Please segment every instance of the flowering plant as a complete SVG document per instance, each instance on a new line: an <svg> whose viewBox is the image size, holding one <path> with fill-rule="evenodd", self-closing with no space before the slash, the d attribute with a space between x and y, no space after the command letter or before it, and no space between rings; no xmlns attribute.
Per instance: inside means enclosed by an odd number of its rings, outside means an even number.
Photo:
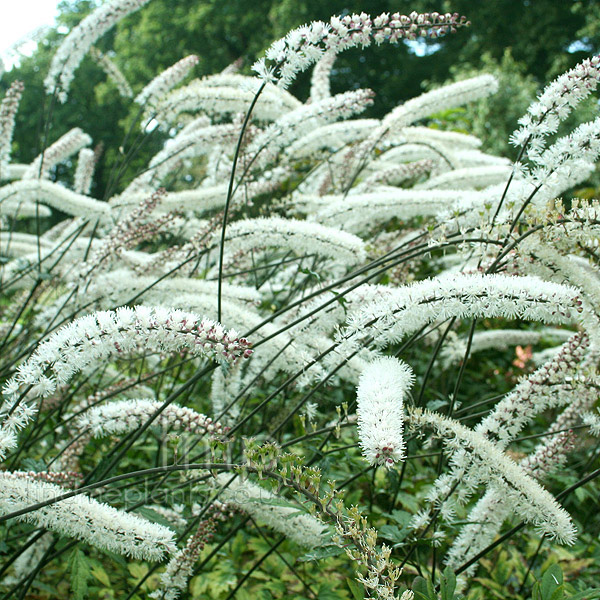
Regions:
<svg viewBox="0 0 600 600"><path fill-rule="evenodd" d="M287 566L314 598L310 585L286 557L290 553L310 559L347 555L346 580L360 582L370 598L410 600L420 587L413 574L429 572L432 590L457 574L459 590L469 594L478 561L494 549L505 522L517 523L500 540L521 532L567 546L575 542L582 526L560 503L569 493L596 477L589 437L598 436L597 396L600 335L599 222L597 202L574 199L566 205L558 198L590 175L600 154L600 118L553 139L561 122L600 82L600 57L589 58L548 86L523 118L511 141L521 149L516 163L482 152L477 137L424 126L431 115L495 93L497 80L486 74L430 91L393 109L382 119L356 118L374 102L371 89L332 94L329 79L337 54L349 48L455 32L469 22L455 13L334 17L296 29L272 45L254 67L259 79L230 70L183 84L199 58L184 57L136 93L142 138L158 127L169 139L141 173L103 200L90 196L97 158L88 135L78 127L46 147L30 165L12 162L10 142L23 86L14 83L0 105L0 279L4 301L0 307L2 403L0 407L0 519L7 531L8 564L0 568L7 594L25 595L38 578L52 580L51 563L70 550L75 588L79 563L92 564L106 551L115 570L125 558L152 562L126 592L131 599L144 587L156 598L175 599L200 581L235 531L256 529ZM63 40L46 80L46 91L65 103L78 64L95 41L119 19L146 4L147 0L111 0L87 17ZM464 391L471 355L539 344L546 348L526 356L537 368L515 382L495 382L499 389L483 398ZM582 459L577 481L564 490L546 489L543 481L577 451ZM310 101L303 102L285 90L298 73L314 65ZM127 98L135 95L116 64L94 51L97 60ZM356 505L352 482L371 472L370 510ZM226 598L234 598L263 560L229 585ZM57 181L57 164L76 161L74 181ZM407 472L428 480L405 493ZM144 495L133 501L127 491L144 487ZM440 555L448 569L439 577Z"/></svg>

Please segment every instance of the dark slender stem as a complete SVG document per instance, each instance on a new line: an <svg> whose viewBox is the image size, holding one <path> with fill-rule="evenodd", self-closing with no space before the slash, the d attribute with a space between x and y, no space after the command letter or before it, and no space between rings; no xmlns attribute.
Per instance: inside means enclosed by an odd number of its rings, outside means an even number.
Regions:
<svg viewBox="0 0 600 600"><path fill-rule="evenodd" d="M227 196L223 216L219 254L218 298L217 313L217 321L221 323L222 317L222 288L223 272L224 250L228 214L233 193L235 174L244 135L252 112L258 100L260 95L266 86L266 82L263 82L254 97L249 107L244 120L235 150L229 182Z"/></svg>

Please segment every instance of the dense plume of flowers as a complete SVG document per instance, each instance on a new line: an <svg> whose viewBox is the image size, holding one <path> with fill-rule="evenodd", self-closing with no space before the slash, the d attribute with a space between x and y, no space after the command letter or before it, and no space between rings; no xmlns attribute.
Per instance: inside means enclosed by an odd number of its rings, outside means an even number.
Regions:
<svg viewBox="0 0 600 600"><path fill-rule="evenodd" d="M149 522L136 515L129 514L99 502L84 495L77 495L53 502L61 496L65 489L54 484L17 477L8 473L3 473L0 477L1 481L0 504L0 514L4 516L39 503L52 502L47 505L17 517L60 534L86 541L100 548L126 556L148 560L161 560L175 551L174 532L163 526Z"/></svg>
<svg viewBox="0 0 600 600"><path fill-rule="evenodd" d="M298 73L305 70L321 58L326 50L338 53L353 47L368 47L374 40L378 45L385 41L394 42L404 38L414 40L418 36L435 38L443 34L469 24L466 19L457 14L421 13L413 12L408 16L397 13L384 13L373 19L365 13L349 15L339 18L333 16L329 23L317 21L291 31L287 36L273 43L266 53L266 59L275 65L270 67L262 58L252 68L266 81L274 81L283 88L288 87Z"/></svg>
<svg viewBox="0 0 600 600"><path fill-rule="evenodd" d="M0 180L8 178L7 168L10 161L11 145L15 123L15 119L19 104L24 88L23 83L17 80L11 84L0 104Z"/></svg>
<svg viewBox="0 0 600 600"><path fill-rule="evenodd" d="M66 37L53 57L49 72L44 82L48 95L58 91L58 97L61 102L66 102L67 96L74 73L81 61L97 39L116 24L119 20L146 4L150 0L111 0L99 7L93 12L82 20Z"/></svg>
<svg viewBox="0 0 600 600"><path fill-rule="evenodd" d="M216 484L224 487L220 496L227 504L247 513L254 518L264 522L271 528L304 547L311 548L323 545L326 541L326 526L312 515L300 511L290 506L285 506L277 502L277 497L260 486L247 480L243 481L237 478L230 482L231 476L227 474L221 474L216 477Z"/></svg>
<svg viewBox="0 0 600 600"><path fill-rule="evenodd" d="M403 400L414 379L414 375L408 366L391 357L385 357L370 363L361 374L357 390L357 409L359 437L363 455L370 464L380 464L388 467L405 458L405 445L403 437Z"/></svg>
<svg viewBox="0 0 600 600"><path fill-rule="evenodd" d="M398 587L411 581L398 564L418 546L456 570L490 549L508 519L520 520L556 543L572 544L578 534L571 518L539 481L578 451L590 465L586 436L599 434L597 365L600 358L600 205L596 200L557 199L589 176L600 153L600 119L584 123L557 139L551 137L577 104L598 86L600 58L587 59L546 87L511 138L522 150L518 163L486 153L473 135L426 126L435 114L495 93L499 83L488 73L428 91L397 106L382 118L354 118L378 100L374 91L359 89L332 95L330 80L337 54L349 48L455 32L468 22L454 13L385 14L372 18L363 13L304 25L273 44L255 66L261 80L238 73L238 65L214 75L190 79L198 56L186 56L150 81L136 97L140 139L156 126L166 141L138 174L93 198L96 168L103 168L100 148L79 127L50 142L30 164L11 163L10 143L22 87L14 83L0 106L0 290L0 335L2 402L0 409L0 519L12 518L10 585L30 586L27 570L43 569L61 550L58 535L139 560L169 560L159 577L149 578L153 598L176 598L184 593L209 539L219 554L234 527L270 528L291 551L327 556L331 543L343 546L370 598L396 600ZM391 505L378 513L378 523L396 515L404 474L415 466L432 485L399 512L413 514L400 545L379 544L377 529L328 477L349 471L348 487L359 477L360 453L373 471L372 505L389 494ZM78 64L95 41L122 17L143 6L147 0L109 0L74 28L59 47L46 80L47 91L64 101ZM485 385L504 385L502 397L477 398L461 383L473 376L478 352L498 358L494 377L484 373ZM286 90L298 73L314 65L310 98L304 103ZM144 480L152 499L134 505L122 491ZM132 95L105 56L95 55L128 97ZM170 492L191 491L180 504L170 503ZM132 513L140 507L157 520L155 524ZM508 359L515 347L523 360Z"/></svg>
<svg viewBox="0 0 600 600"><path fill-rule="evenodd" d="M196 55L189 55L162 72L149 83L143 89L135 98L135 102L143 106L148 110L152 108L155 102L162 97L185 78L192 68L197 64L199 59Z"/></svg>
<svg viewBox="0 0 600 600"><path fill-rule="evenodd" d="M533 523L538 531L562 543L571 544L575 541L576 530L567 512L559 506L550 493L536 483L513 461L491 442L482 435L462 425L456 421L435 413L414 408L407 415L408 421L412 426L433 428L436 435L447 441L447 447L452 453L452 465L454 470L460 473L459 477L466 487L473 489L481 482L492 483L499 488L510 506L524 521Z"/></svg>

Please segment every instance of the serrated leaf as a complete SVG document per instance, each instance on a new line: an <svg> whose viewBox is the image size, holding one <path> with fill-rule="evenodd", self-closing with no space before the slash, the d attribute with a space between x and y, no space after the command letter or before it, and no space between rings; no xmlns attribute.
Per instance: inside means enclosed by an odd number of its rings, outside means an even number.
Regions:
<svg viewBox="0 0 600 600"><path fill-rule="evenodd" d="M390 541L396 544L403 542L407 536L410 530L406 527L401 529L395 525L383 525L379 531L381 537Z"/></svg>
<svg viewBox="0 0 600 600"><path fill-rule="evenodd" d="M335 587L332 583L324 582L319 585L317 592L317 597L321 600L340 600L340 595L336 592Z"/></svg>
<svg viewBox="0 0 600 600"><path fill-rule="evenodd" d="M446 406L448 404L447 401L443 400L432 400L428 402L426 407L431 411L435 411L442 407Z"/></svg>
<svg viewBox="0 0 600 600"><path fill-rule="evenodd" d="M93 565L91 569L91 573L101 584L107 588L111 588L111 584L110 579L103 567L99 562L94 560L92 563Z"/></svg>
<svg viewBox="0 0 600 600"><path fill-rule="evenodd" d="M302 562L315 561L334 556L338 556L344 552L340 547L331 545L332 546L326 546L314 549L302 556L298 558L298 562Z"/></svg>
<svg viewBox="0 0 600 600"><path fill-rule="evenodd" d="M25 458L20 462L25 470L37 472L47 471L48 468L45 462L41 460L37 460L32 458Z"/></svg>
<svg viewBox="0 0 600 600"><path fill-rule="evenodd" d="M87 596L88 582L91 577L91 573L90 564L87 558L80 548L76 546L71 553L68 560L68 566L70 574L70 583L74 600L82 600Z"/></svg>
<svg viewBox="0 0 600 600"><path fill-rule="evenodd" d="M309 513L309 510L300 504L293 503L283 498L276 498L261 499L260 504L262 505L266 505L284 507L293 509L297 511L296 514L282 515L283 518L293 518L299 515L298 513Z"/></svg>

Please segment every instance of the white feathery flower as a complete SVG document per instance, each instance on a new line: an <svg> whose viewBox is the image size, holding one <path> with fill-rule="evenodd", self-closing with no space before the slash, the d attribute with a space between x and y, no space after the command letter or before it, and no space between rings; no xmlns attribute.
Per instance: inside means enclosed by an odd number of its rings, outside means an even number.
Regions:
<svg viewBox="0 0 600 600"><path fill-rule="evenodd" d="M228 184L220 184L213 186L204 186L192 189L166 193L153 212L166 213L173 211L189 211L199 215L217 209L223 208L226 203ZM113 209L126 208L137 206L148 195L147 191L127 191L120 195L113 197L109 202ZM175 161L179 162L180 158L173 150L172 154ZM206 148L198 153L198 155L206 153ZM156 175L155 179L159 180L162 175ZM195 151L201 150L196 145Z"/></svg>
<svg viewBox="0 0 600 600"><path fill-rule="evenodd" d="M53 318L58 314L65 313L65 299L70 298L68 313L72 317L77 315L81 310L99 309L107 309L117 305L129 304L135 299L144 303L202 314L210 318L217 318L217 306L215 300L217 282L200 280L177 278L173 280L162 280L166 285L151 285L157 278L149 277L137 277L133 271L123 270L114 270L95 278L85 293L74 298L68 293L63 295L45 311L40 314L39 323L44 323L46 318ZM256 294L254 290L224 284L222 290L223 297L222 308L228 323L237 330L249 329L249 318L253 319L254 324L260 323L262 319L258 314L249 314L250 304L255 303ZM189 284L186 290L185 281Z"/></svg>
<svg viewBox="0 0 600 600"><path fill-rule="evenodd" d="M79 194L89 195L91 189L96 161L96 157L94 151L88 148L84 148L79 151L76 170L74 177L74 191Z"/></svg>
<svg viewBox="0 0 600 600"><path fill-rule="evenodd" d="M101 311L79 318L57 331L38 347L32 356L20 366L17 375L12 379L22 385L30 387L28 400L52 394L57 386L65 384L77 373L91 364L112 360L120 355L139 349L139 345L156 351L173 352L188 349L194 356L208 357L220 362L235 362L238 358L250 356L252 352L246 339L240 338L235 330L225 331L220 324L192 313L155 307L137 306L133 308L120 308L115 311ZM23 402L16 404L18 396L14 394L7 397L0 411L0 417L12 410L12 414L4 418L0 428L10 433L25 426L35 412L31 404ZM0 457L13 446L9 435L8 446L0 444Z"/></svg>
<svg viewBox="0 0 600 600"><path fill-rule="evenodd" d="M485 74L473 78L451 83L434 90L424 93L417 97L407 101L394 109L383 118L380 130L372 135L378 137L382 132L393 131L411 124L440 111L460 106L495 93L498 88L498 82L494 76Z"/></svg>
<svg viewBox="0 0 600 600"><path fill-rule="evenodd" d="M552 407L567 404L575 398L595 394L594 387L589 387L589 381L578 381L569 375L575 373L589 345L588 336L577 332L564 344L556 356L523 380L495 406L493 410L476 426L475 431L495 441L499 447L505 448L535 416Z"/></svg>
<svg viewBox="0 0 600 600"><path fill-rule="evenodd" d="M51 95L57 89L59 100L64 103L67 99L67 95L75 71L86 54L97 39L110 29L122 18L144 6L150 0L109 0L83 19L78 25L73 28L63 41L53 57L48 75L44 81L46 92Z"/></svg>
<svg viewBox="0 0 600 600"><path fill-rule="evenodd" d="M67 132L51 145L31 163L27 171L23 176L23 179L47 179L50 174L50 170L59 163L64 161L84 147L92 143L91 137L80 129L76 127Z"/></svg>
<svg viewBox="0 0 600 600"><path fill-rule="evenodd" d="M582 309L578 291L572 287L543 281L535 277L515 277L504 275L452 274L422 281L411 285L389 289L384 297L350 311L347 328L338 335L339 339L361 339L367 335L372 335L376 346L380 348L399 341L428 323L453 317L461 318L474 317L491 317L517 318L559 324L576 322Z"/></svg>
<svg viewBox="0 0 600 600"><path fill-rule="evenodd" d="M107 76L116 86L119 93L122 97L129 98L133 98L133 92L126 78L118 67L108 56L104 54L95 47L90 47L90 54L95 62L101 67Z"/></svg>
<svg viewBox="0 0 600 600"><path fill-rule="evenodd" d="M180 134L166 142L164 148L151 159L147 169L130 183L124 192L117 198L125 198L133 192L155 189L166 175L185 159L211 154L216 146L224 150L233 146L239 134L238 128L231 124L225 124L206 127L201 129L197 129L184 135ZM115 197L114 202L119 202Z"/></svg>
<svg viewBox="0 0 600 600"><path fill-rule="evenodd" d="M390 468L394 463L405 459L405 445L403 437L403 426L404 414L403 401L414 380L412 370L398 359L390 357L382 357L369 364L361 374L357 390L357 402L358 432L363 455L371 465L383 465Z"/></svg>
<svg viewBox="0 0 600 600"><path fill-rule="evenodd" d="M379 123L377 119L353 119L320 126L308 132L288 146L284 150L286 156L296 159L311 157L321 150L326 150L332 153L351 143L360 141L366 138Z"/></svg>
<svg viewBox="0 0 600 600"><path fill-rule="evenodd" d="M500 157L487 154L476 149L458 149L452 152L452 158L454 163L457 168L467 168L470 166L477 167L475 166L511 165L510 161L504 157Z"/></svg>
<svg viewBox="0 0 600 600"><path fill-rule="evenodd" d="M462 529L459 535L454 541L445 559L446 564L455 569L492 543L504 521L511 513L510 506L502 491L492 485L470 511L467 519L468 523ZM588 400L576 400L560 414L547 432L559 431L560 433L545 438L532 453L520 461L519 465L529 475L539 480L548 473L558 468L565 462L567 454L572 450L572 432L563 429L573 426L578 421L581 410L590 405ZM473 565L467 570L467 574L472 575L477 565Z"/></svg>
<svg viewBox="0 0 600 600"><path fill-rule="evenodd" d="M161 408L164 402L148 399L127 399L108 403L93 407L78 418L76 426L80 431L89 430L94 437L100 437L110 435L122 435L138 429ZM179 430L199 434L209 433L213 435L220 435L224 431L221 425L210 418L187 407L183 407L176 404L169 404L153 422L153 425L167 431Z"/></svg>
<svg viewBox="0 0 600 600"><path fill-rule="evenodd" d="M327 124L339 119L345 119L364 110L373 103L373 91L366 89L358 89L335 95L310 104L303 105L297 109L289 112L275 121L256 136L246 150L249 156L261 155L259 164L273 160L288 146L302 136L312 131L315 127Z"/></svg>
<svg viewBox="0 0 600 600"><path fill-rule="evenodd" d="M8 200L15 202L24 202L36 200L73 216L79 216L91 219L95 218L105 222L109 219L110 207L106 202L102 202L85 195L74 192L59 184L45 180L33 179L16 181L0 188L0 207Z"/></svg>
<svg viewBox="0 0 600 600"><path fill-rule="evenodd" d="M9 166L13 134L15 123L15 118L24 87L22 81L14 81L10 86L0 104L0 180L9 179Z"/></svg>
<svg viewBox="0 0 600 600"><path fill-rule="evenodd" d="M539 531L562 544L572 544L575 539L576 530L568 514L555 500L551 494L542 487L493 443L480 434L464 426L457 421L439 414L416 408L407 409L407 419L413 427L432 427L438 436L445 441L448 449L453 453L452 464L459 469L458 474L473 487L478 483L492 484L500 489L505 496L512 510L526 522L534 524Z"/></svg>
<svg viewBox="0 0 600 600"><path fill-rule="evenodd" d="M245 113L253 100L255 95L255 91L243 88L238 85L221 85L215 86L208 84L206 80L193 80L191 83L173 90L165 95L145 116L147 121L152 114L162 128L167 129L178 124L183 113L204 113L211 117L215 117L221 120L223 116ZM260 121L270 122L286 114L290 109L288 98L282 99L278 89L267 86L259 98L253 111L253 118Z"/></svg>
<svg viewBox="0 0 600 600"><path fill-rule="evenodd" d="M515 146L522 146L528 141L532 150L532 156L539 155L545 144L544 138L557 131L559 123L567 117L575 106L597 88L600 77L600 56L596 55L581 62L572 69L561 75L546 87L519 122L521 127L512 134L511 141Z"/></svg>
<svg viewBox="0 0 600 600"><path fill-rule="evenodd" d="M323 545L326 541L325 532L327 527L317 518L298 509L291 507L277 505L278 496L255 484L248 480L243 481L237 476L228 486L220 492L219 499L240 509L301 546L311 548ZM226 473L222 473L216 476L216 484L222 486L228 483L233 475Z"/></svg>
<svg viewBox="0 0 600 600"><path fill-rule="evenodd" d="M493 185L499 184L507 181L510 175L512 170L509 166L501 165L472 167L460 169L456 169L434 177L430 178L424 182L417 185L414 189L426 189L430 190L449 189L455 190L460 189L481 189Z"/></svg>
<svg viewBox="0 0 600 600"><path fill-rule="evenodd" d="M117 509L81 494L23 514L16 519L26 521L68 537L80 540L102 549L136 559L159 561L175 551L174 532L164 526L152 523L138 516ZM65 488L50 483L14 477L9 473L1 473L0 478L0 514L5 515L60 496L65 493Z"/></svg>
<svg viewBox="0 0 600 600"><path fill-rule="evenodd" d="M246 252L257 248L274 247L293 251L300 255L307 254L313 254L332 259L342 264L351 266L362 263L366 258L365 244L360 238L335 228L293 219L285 219L272 217L243 220L235 222L229 225L226 232L225 247L229 253ZM213 237L212 244L217 245L220 240L220 232L216 232Z"/></svg>
<svg viewBox="0 0 600 600"><path fill-rule="evenodd" d="M198 63L199 59L197 55L190 55L181 59L163 71L150 81L136 97L133 101L145 107L149 111L163 96L184 79L194 66Z"/></svg>
<svg viewBox="0 0 600 600"><path fill-rule="evenodd" d="M384 41L397 42L400 38L416 39L417 35L434 37L468 24L466 20L458 15L433 13L419 14L414 12L407 16L398 13L378 15L373 22L370 16L364 13L331 18L329 23L315 21L291 31L282 39L275 41L266 52L266 57L274 66L268 64L261 58L252 68L268 81L277 81L278 85L284 88L289 86L298 73L305 70L320 59L327 50L337 53L353 47L367 47L374 41L377 45Z"/></svg>
<svg viewBox="0 0 600 600"><path fill-rule="evenodd" d="M14 163L6 166L6 170L1 175L0 180L12 180L21 179L27 170L30 165L18 163Z"/></svg>
<svg viewBox="0 0 600 600"><path fill-rule="evenodd" d="M50 242L35 235L26 233L0 230L0 254L7 256L21 256L37 252L38 245L42 250L48 250L53 246Z"/></svg>
<svg viewBox="0 0 600 600"><path fill-rule="evenodd" d="M330 80L330 76L332 68L337 56L336 52L330 50L324 53L322 57L316 64L313 70L311 80L310 98L312 102L318 102L324 99L331 97ZM279 40L281 46L284 46L284 40ZM266 58L272 58L268 56Z"/></svg>
<svg viewBox="0 0 600 600"><path fill-rule="evenodd" d="M430 159L425 159L417 161L396 164L385 161L376 161L369 165L369 174L364 181L358 184L355 189L366 190L372 190L374 186L378 187L383 186L398 186L408 179L418 179L423 175L431 172L434 167L434 161Z"/></svg>
<svg viewBox="0 0 600 600"><path fill-rule="evenodd" d="M331 226L336 226L353 233L357 233L377 227L393 218L409 219L421 216L435 216L443 210L455 209L459 211L471 206L482 204L488 196L481 192L468 192L452 190L419 190L382 187L370 193L358 193L345 196L323 196L320 200L324 207L311 217L318 222Z"/></svg>
<svg viewBox="0 0 600 600"><path fill-rule="evenodd" d="M582 420L584 424L588 426L591 434L597 437L600 437L600 415L597 409L595 413L591 412L587 412L582 415Z"/></svg>
<svg viewBox="0 0 600 600"><path fill-rule="evenodd" d="M482 143L480 139L474 136L458 132L435 129L424 126L410 126L396 130L390 131L387 137L388 144L407 143L406 142L443 144L450 151L461 149L464 150L474 150L480 147Z"/></svg>

